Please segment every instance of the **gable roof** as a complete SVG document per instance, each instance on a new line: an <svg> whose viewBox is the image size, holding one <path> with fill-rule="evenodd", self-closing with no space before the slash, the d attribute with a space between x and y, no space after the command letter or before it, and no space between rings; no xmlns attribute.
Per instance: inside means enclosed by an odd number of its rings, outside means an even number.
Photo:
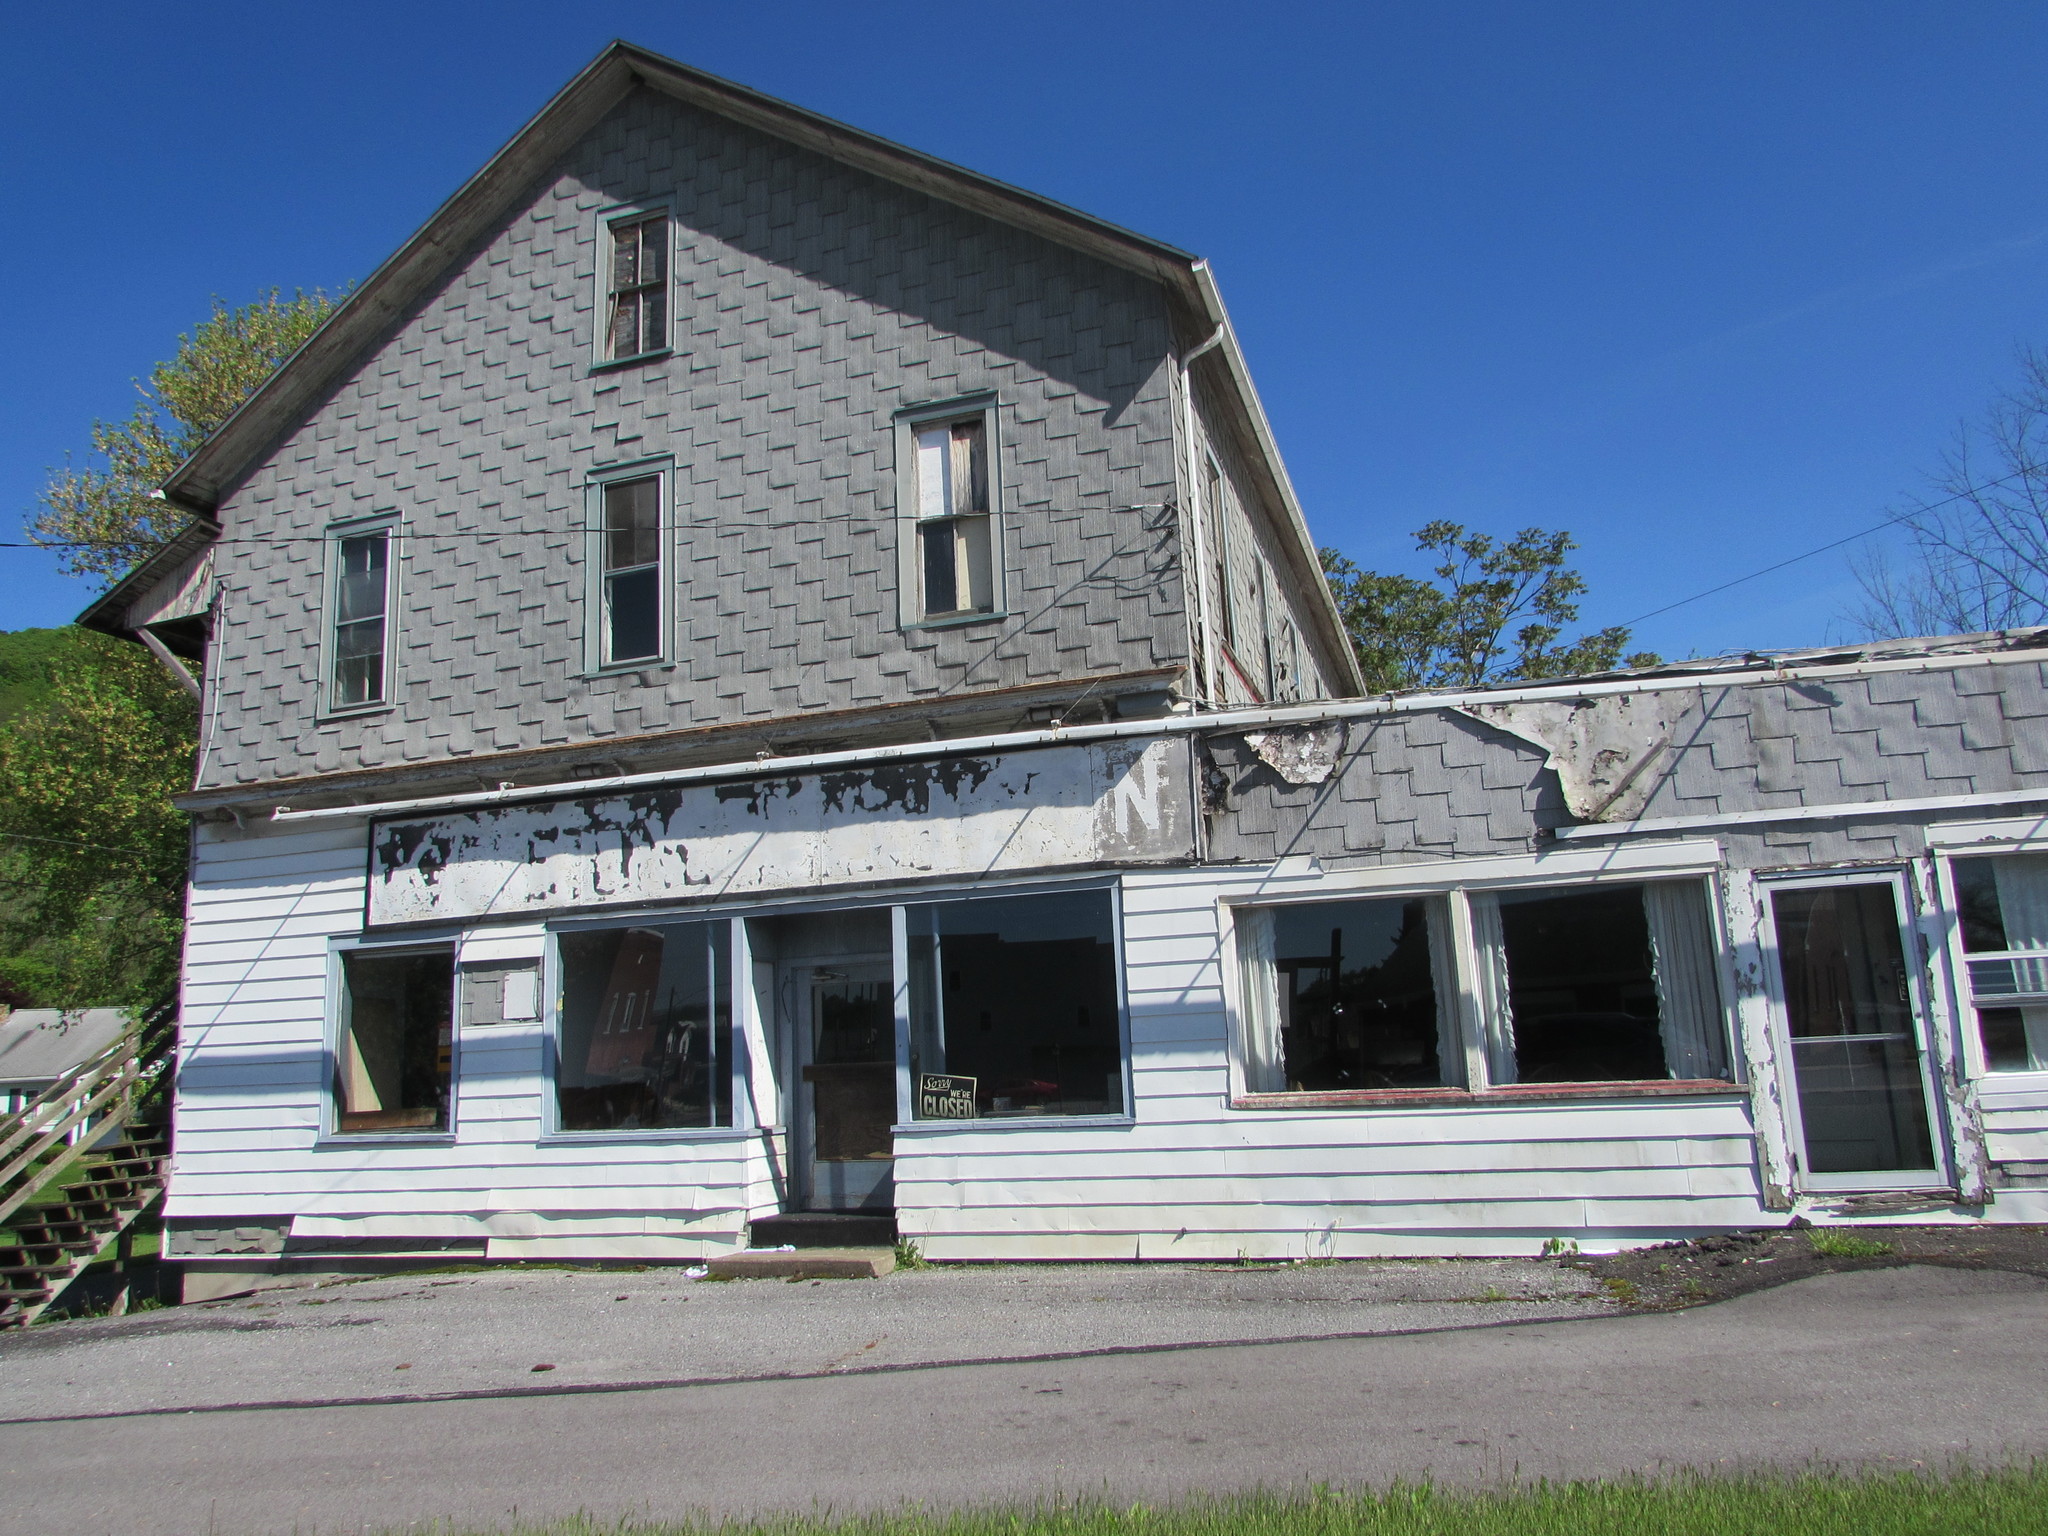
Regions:
<svg viewBox="0 0 2048 1536"><path fill-rule="evenodd" d="M1315 548L1206 261L1061 204L621 41L613 41L332 312L307 341L164 482L166 498L207 520L248 466L304 418L335 378L388 328L570 148L635 88L643 86L816 153L1160 282L1195 325L1222 332L1233 401L1284 513L1296 578L1322 599L1313 604L1326 642L1355 694L1364 688L1353 650L1321 574Z"/></svg>

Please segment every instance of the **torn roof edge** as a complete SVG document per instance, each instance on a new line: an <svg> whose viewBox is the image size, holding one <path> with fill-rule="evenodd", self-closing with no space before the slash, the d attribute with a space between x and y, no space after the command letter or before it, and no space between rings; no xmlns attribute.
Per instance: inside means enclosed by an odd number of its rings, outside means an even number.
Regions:
<svg viewBox="0 0 2048 1536"><path fill-rule="evenodd" d="M1909 637L1812 648L1756 649L1640 667L1627 667L1547 678L1507 680L1463 690L1470 693L1509 692L1524 694L1536 690L1572 691L1587 684L1722 675L1741 676L1821 666L1855 667L1859 664L1972 656L2017 651L2048 650L2048 626L2029 626L1970 634ZM1403 699L1443 693L1439 687L1392 691L1379 697Z"/></svg>

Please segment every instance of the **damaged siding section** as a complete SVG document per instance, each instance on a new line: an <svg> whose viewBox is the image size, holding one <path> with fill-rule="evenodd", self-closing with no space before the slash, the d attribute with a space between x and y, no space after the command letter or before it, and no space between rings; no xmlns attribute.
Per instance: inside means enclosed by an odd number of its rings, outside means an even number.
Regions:
<svg viewBox="0 0 2048 1536"><path fill-rule="evenodd" d="M1188 745L1180 738L1143 743L1108 743L880 766L855 772L761 777L728 784L680 786L603 799L506 807L378 823L372 831L369 918L371 927L939 878L1187 860L1194 855Z"/></svg>

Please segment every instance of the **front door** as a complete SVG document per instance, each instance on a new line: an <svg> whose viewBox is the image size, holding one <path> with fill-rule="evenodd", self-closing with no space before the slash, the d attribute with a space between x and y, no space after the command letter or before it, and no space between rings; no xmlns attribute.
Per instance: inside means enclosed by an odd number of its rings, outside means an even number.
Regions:
<svg viewBox="0 0 2048 1536"><path fill-rule="evenodd" d="M1793 1140L1798 1152L1802 1187L1817 1191L1930 1189L1947 1185L1917 974L1905 922L1906 894L1899 876L1880 875L1774 886L1770 891L1770 936L1775 950L1782 1035L1790 1080Z"/></svg>
<svg viewBox="0 0 2048 1536"><path fill-rule="evenodd" d="M897 1111L896 1044L892 976L888 963L806 965L795 979L804 1004L798 1030L805 1123L799 1135L802 1186L807 1206L819 1210L888 1210L893 1208L893 1126Z"/></svg>

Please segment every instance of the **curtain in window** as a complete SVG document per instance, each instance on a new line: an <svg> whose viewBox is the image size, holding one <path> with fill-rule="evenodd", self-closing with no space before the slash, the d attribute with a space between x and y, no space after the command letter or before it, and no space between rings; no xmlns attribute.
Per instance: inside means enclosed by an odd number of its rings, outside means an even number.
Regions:
<svg viewBox="0 0 2048 1536"><path fill-rule="evenodd" d="M1999 858L1993 861L1999 906L2009 950L2048 950L2048 858Z"/></svg>
<svg viewBox="0 0 2048 1536"><path fill-rule="evenodd" d="M1993 861L1998 899L2004 926L2006 947L2012 951L2048 951L2048 856L1999 857ZM2026 1060L2012 1064L2037 1071L2048 1067L2048 1008L2031 1006L2018 1009L2026 1046Z"/></svg>
<svg viewBox="0 0 2048 1536"><path fill-rule="evenodd" d="M1244 1066L1247 1092L1283 1092L1287 1088L1281 1036L1273 913L1262 908L1241 908L1236 912L1235 923L1240 964Z"/></svg>
<svg viewBox="0 0 2048 1536"><path fill-rule="evenodd" d="M1474 985L1485 1030L1489 1082L1494 1085L1513 1084L1519 1080L1509 979L1507 973L1504 932L1499 901L1493 892L1474 892L1468 897L1475 963Z"/></svg>
<svg viewBox="0 0 2048 1536"><path fill-rule="evenodd" d="M1665 1056L1671 1076L1680 1079L1713 1079L1727 1076L1725 1037L1705 884L1697 880L1653 882L1643 888L1652 951Z"/></svg>

